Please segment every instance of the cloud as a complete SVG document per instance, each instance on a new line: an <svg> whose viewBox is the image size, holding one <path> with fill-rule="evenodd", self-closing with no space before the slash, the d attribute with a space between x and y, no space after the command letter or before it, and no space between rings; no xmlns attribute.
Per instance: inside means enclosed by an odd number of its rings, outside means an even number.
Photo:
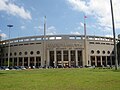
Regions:
<svg viewBox="0 0 120 90"><path fill-rule="evenodd" d="M69 32L72 34L79 35L81 34L78 32L71 32L73 31Z"/></svg>
<svg viewBox="0 0 120 90"><path fill-rule="evenodd" d="M1 35L0 33L0 39L6 39L8 37L4 32L3 34L1 28L0 31Z"/></svg>
<svg viewBox="0 0 120 90"><path fill-rule="evenodd" d="M44 29L44 27L42 26L35 26L34 29L38 31L43 31Z"/></svg>
<svg viewBox="0 0 120 90"><path fill-rule="evenodd" d="M53 26L51 26L47 28L46 34L48 35L52 35L56 34L56 28Z"/></svg>
<svg viewBox="0 0 120 90"><path fill-rule="evenodd" d="M113 35L108 34L110 35L105 35L105 37L112 37L113 39Z"/></svg>
<svg viewBox="0 0 120 90"><path fill-rule="evenodd" d="M80 26L83 27L84 27L84 23L80 22Z"/></svg>
<svg viewBox="0 0 120 90"><path fill-rule="evenodd" d="M23 30L24 29L26 29L26 27L24 26L19 27Z"/></svg>
<svg viewBox="0 0 120 90"><path fill-rule="evenodd" d="M79 26L75 28L75 30L79 30L83 29Z"/></svg>
<svg viewBox="0 0 120 90"><path fill-rule="evenodd" d="M24 9L25 8L21 6L21 7L18 6L13 3L10 2L10 0L0 0L0 11L4 11L8 13L9 14L16 16L18 16L24 19L30 19L31 20L32 19L31 15L29 11Z"/></svg>
<svg viewBox="0 0 120 90"><path fill-rule="evenodd" d="M97 21L97 23L100 25L98 26L105 27L111 28L112 27L111 22L111 13L110 0L67 0L69 4L72 8L73 9L77 11L83 12L87 15L91 15L94 16ZM119 15L120 17L120 11L119 13L120 7L120 0L113 0L113 7L114 11L115 23L117 29L120 28L120 19Z"/></svg>
<svg viewBox="0 0 120 90"><path fill-rule="evenodd" d="M7 38L7 35L5 33L1 33L0 35L3 39Z"/></svg>
<svg viewBox="0 0 120 90"><path fill-rule="evenodd" d="M49 26L48 28L47 26L46 33L48 35L55 35L56 33L56 28L53 26ZM44 32L44 27L42 26L35 26L34 29L36 29L36 30Z"/></svg>

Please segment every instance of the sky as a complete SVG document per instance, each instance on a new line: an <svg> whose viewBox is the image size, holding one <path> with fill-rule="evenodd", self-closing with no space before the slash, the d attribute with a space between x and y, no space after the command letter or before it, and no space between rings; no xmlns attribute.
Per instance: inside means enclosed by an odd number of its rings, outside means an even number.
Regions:
<svg viewBox="0 0 120 90"><path fill-rule="evenodd" d="M10 28L10 38L14 38L39 35L43 35L44 25L44 16L46 16L47 27L46 34L49 35L59 35L63 34L64 35L69 34L80 35L84 35L84 19L85 19L86 23L86 29L87 35L106 36L111 37L113 36L111 20L111 13L110 0L0 0L0 35L2 36L2 40L9 39L9 29L7 26L7 25L12 24L13 26L14 27ZM116 36L120 33L120 0L112 0L113 2L113 6L115 22L115 26ZM85 16L88 18L84 18L84 16Z"/></svg>

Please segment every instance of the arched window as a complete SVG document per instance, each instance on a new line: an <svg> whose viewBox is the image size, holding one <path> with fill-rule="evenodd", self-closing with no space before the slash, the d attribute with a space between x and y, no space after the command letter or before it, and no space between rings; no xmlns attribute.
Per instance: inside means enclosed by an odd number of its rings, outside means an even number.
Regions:
<svg viewBox="0 0 120 90"><path fill-rule="evenodd" d="M91 50L91 54L94 54L94 50Z"/></svg>
<svg viewBox="0 0 120 90"><path fill-rule="evenodd" d="M100 54L100 52L101 51L97 50L97 54Z"/></svg>
<svg viewBox="0 0 120 90"><path fill-rule="evenodd" d="M114 51L112 51L112 54L114 54Z"/></svg>
<svg viewBox="0 0 120 90"><path fill-rule="evenodd" d="M22 55L22 52L19 52L19 55Z"/></svg>
<svg viewBox="0 0 120 90"><path fill-rule="evenodd" d="M38 54L40 54L40 51L35 52Z"/></svg>
<svg viewBox="0 0 120 90"><path fill-rule="evenodd" d="M15 57L17 54L15 51L14 53Z"/></svg>
<svg viewBox="0 0 120 90"><path fill-rule="evenodd" d="M12 53L10 53L10 56L12 56Z"/></svg>
<svg viewBox="0 0 120 90"><path fill-rule="evenodd" d="M31 51L30 54L33 55L33 51Z"/></svg>
<svg viewBox="0 0 120 90"><path fill-rule="evenodd" d="M26 50L25 53L26 56L28 54Z"/></svg>
<svg viewBox="0 0 120 90"><path fill-rule="evenodd" d="M110 54L110 51L107 51L108 54Z"/></svg>
<svg viewBox="0 0 120 90"><path fill-rule="evenodd" d="M103 49L102 53L105 54L105 51Z"/></svg>

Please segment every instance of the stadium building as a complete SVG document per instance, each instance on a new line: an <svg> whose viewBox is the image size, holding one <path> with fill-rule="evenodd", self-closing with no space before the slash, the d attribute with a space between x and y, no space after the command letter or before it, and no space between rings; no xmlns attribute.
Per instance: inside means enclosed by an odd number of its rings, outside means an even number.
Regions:
<svg viewBox="0 0 120 90"><path fill-rule="evenodd" d="M98 36L93 36L75 35L48 35L44 36L37 36L23 37L6 40L2 40L1 43L0 63L0 66L23 66L30 67L28 66L45 67L75 67L94 66L100 66L115 65L114 52L114 45L113 38Z"/></svg>

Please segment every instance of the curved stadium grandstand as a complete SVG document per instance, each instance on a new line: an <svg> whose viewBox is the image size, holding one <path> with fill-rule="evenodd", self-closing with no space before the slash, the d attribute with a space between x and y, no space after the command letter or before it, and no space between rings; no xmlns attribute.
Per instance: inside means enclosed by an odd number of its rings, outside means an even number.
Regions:
<svg viewBox="0 0 120 90"><path fill-rule="evenodd" d="M86 37L83 35L46 35L45 37L43 36L34 36L17 38L6 40L1 41L1 51L0 66L14 66L37 67L75 67L94 66L100 66L115 65L114 52L114 45L113 38L98 36L86 36Z"/></svg>

